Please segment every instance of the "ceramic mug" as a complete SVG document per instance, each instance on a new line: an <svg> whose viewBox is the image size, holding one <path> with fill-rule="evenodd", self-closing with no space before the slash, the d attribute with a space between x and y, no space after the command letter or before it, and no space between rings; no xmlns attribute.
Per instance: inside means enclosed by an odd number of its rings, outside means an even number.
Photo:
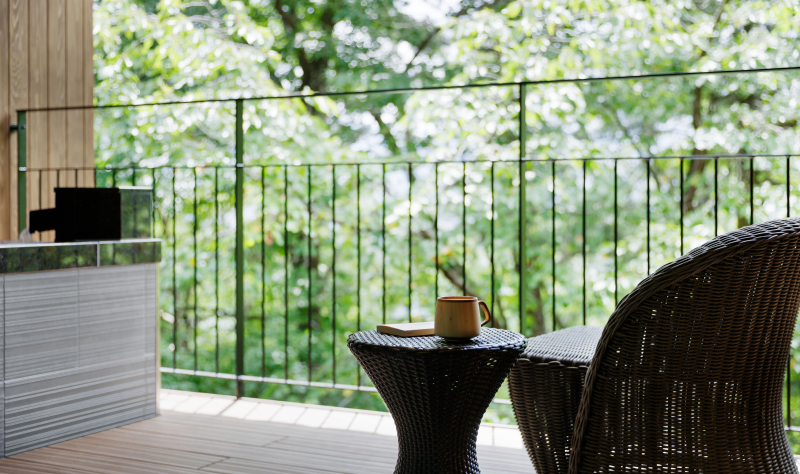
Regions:
<svg viewBox="0 0 800 474"><path fill-rule="evenodd" d="M486 303L473 296L446 296L437 298L434 327L434 335L449 339L463 339L472 338L480 335L480 328L492 320L492 316ZM480 307L484 310L485 318L481 323Z"/></svg>

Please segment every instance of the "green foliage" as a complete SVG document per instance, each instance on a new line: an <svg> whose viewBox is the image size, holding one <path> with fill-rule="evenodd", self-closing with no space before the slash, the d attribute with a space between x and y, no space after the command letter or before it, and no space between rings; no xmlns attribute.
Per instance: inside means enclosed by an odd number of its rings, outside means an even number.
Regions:
<svg viewBox="0 0 800 474"><path fill-rule="evenodd" d="M345 384L369 384L344 346L347 333L382 322L431 319L436 294L469 292L492 304L497 325L532 335L576 324L604 324L617 302L651 271L719 233L787 214L787 175L800 176L798 162L781 156L800 151L797 129L800 77L794 71L528 85L525 89L524 148L520 153L520 87L515 85L298 98L245 100L245 197L246 369L248 375ZM798 63L797 1L657 1L553 0L462 2L443 14L424 14L424 2L264 0L162 1L102 0L94 9L98 104L202 100L464 84L787 66ZM166 243L162 267L163 365L232 374L234 355L234 105L229 101L98 110L96 136L98 166L167 167L136 174L137 185L155 183L158 207L156 233ZM385 410L374 394L276 384L248 384L248 395ZM231 391L228 381L167 377L164 382L201 390ZM525 256L519 256L520 196L524 182ZM486 418L509 421L508 407L497 406ZM117 172L117 182L133 182L133 172ZM796 191L792 188L789 213L797 213ZM526 295L526 310L520 315L519 291ZM754 159L715 156L754 155ZM521 269L527 286L519 288Z"/></svg>

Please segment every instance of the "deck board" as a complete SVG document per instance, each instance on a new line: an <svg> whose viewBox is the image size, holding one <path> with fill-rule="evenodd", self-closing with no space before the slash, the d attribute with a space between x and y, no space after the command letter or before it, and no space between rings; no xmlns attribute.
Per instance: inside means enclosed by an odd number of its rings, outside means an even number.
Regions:
<svg viewBox="0 0 800 474"><path fill-rule="evenodd" d="M237 400L227 397L163 390L162 395L162 414L157 418L86 436L0 460L0 472L11 474L34 473L48 474L147 473L202 474L389 474L393 472L397 454L397 439L391 417L385 413L249 399ZM485 424L481 428L478 451L482 471L486 474L530 474L534 472L516 428Z"/></svg>

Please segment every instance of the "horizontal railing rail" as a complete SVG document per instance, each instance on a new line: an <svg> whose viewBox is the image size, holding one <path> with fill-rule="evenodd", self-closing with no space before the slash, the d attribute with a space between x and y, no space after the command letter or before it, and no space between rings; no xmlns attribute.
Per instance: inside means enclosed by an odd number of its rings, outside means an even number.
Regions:
<svg viewBox="0 0 800 474"><path fill-rule="evenodd" d="M599 82L626 81L640 81L653 79L684 78L707 76L784 72L800 71L800 66L779 67L701 71L683 71L629 75L567 78L502 82L489 82L458 85L439 85L418 87L400 88L371 89L359 91L328 91L260 96L255 96L213 99L203 99L180 101L147 102L123 104L105 104L86 106L23 108L16 109L16 112L30 112L82 110L99 110L116 108L187 105L231 102L237 100L257 101L262 100L296 99L322 97L336 97L381 94L390 94L426 91L439 91L494 87L511 87Z"/></svg>
<svg viewBox="0 0 800 474"><path fill-rule="evenodd" d="M362 161L351 163L346 162L336 163L267 164L221 165L216 164L212 165L184 166L165 165L144 167L140 166L76 167L64 168L26 168L26 172L43 172L72 173L84 171L107 173L117 173L123 171L143 171L163 169L192 169L196 168L209 169L263 168L304 167L361 166L398 165L427 165L461 163L553 163L569 162L576 163L587 161L591 162L600 161L639 161L686 160L708 160L721 159L748 160L752 158L782 158L800 156L793 153L764 154L760 153L736 154L720 154L716 154L624 157L588 157L566 158L546 158L502 159L494 160L480 159L457 161L426 161L422 160L374 161Z"/></svg>

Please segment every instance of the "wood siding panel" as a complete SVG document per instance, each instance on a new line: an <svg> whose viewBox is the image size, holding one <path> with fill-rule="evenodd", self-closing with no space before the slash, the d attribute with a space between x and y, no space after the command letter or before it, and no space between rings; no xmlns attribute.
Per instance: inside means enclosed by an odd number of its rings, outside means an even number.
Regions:
<svg viewBox="0 0 800 474"><path fill-rule="evenodd" d="M80 106L84 105L83 94L84 55L83 50L84 45L83 36L83 0L66 0L66 58L66 99L68 107ZM66 111L67 123L66 150L67 154L67 167L73 169L83 168L84 164L84 114L82 110ZM78 173L70 173L69 184L76 186L86 186L82 179L83 172Z"/></svg>
<svg viewBox="0 0 800 474"><path fill-rule="evenodd" d="M9 59L10 89L10 99L12 106L12 113L18 108L28 108L28 52L29 48L28 37L28 11L29 4L28 0L10 0L10 55Z"/></svg>
<svg viewBox="0 0 800 474"><path fill-rule="evenodd" d="M17 110L27 108L29 104L28 83L29 72L28 67L28 53L29 45L28 40L29 4L28 0L10 0L10 12L9 19L10 29L9 52L9 91L11 119L13 123L17 121ZM10 185L7 201L10 205L10 220L8 226L11 239L16 239L19 233L18 224L18 198L17 194L18 168L18 150L15 136L10 148L10 158L7 163Z"/></svg>
<svg viewBox="0 0 800 474"><path fill-rule="evenodd" d="M29 68L30 76L29 80L30 100L30 108L46 108L48 104L48 28L47 20L48 0L29 0L30 4L29 32Z"/></svg>
<svg viewBox="0 0 800 474"><path fill-rule="evenodd" d="M8 68L9 60L9 0L0 0L0 130L9 130L10 123L9 90L9 72ZM7 240L11 238L8 225L10 218L10 184L9 173L5 172L10 168L10 143L11 135L7 133L0 133L0 240Z"/></svg>
<svg viewBox="0 0 800 474"><path fill-rule="evenodd" d="M46 108L48 104L48 65L47 0L30 0L29 37L29 88L30 94L29 107L34 108ZM28 158L27 165L29 169L40 169L48 167L49 139L48 114L45 112L31 112L28 116ZM49 172L28 172L28 211L53 207L54 194L49 186ZM33 240L53 240L53 236L35 234Z"/></svg>
<svg viewBox="0 0 800 474"><path fill-rule="evenodd" d="M49 107L65 107L67 103L66 88L66 0L49 0L48 21L49 88L49 96L48 103ZM56 168L67 168L67 156L66 141L67 137L66 118L66 111L51 111L49 115L49 167ZM72 185L67 173L57 173L53 187L66 187Z"/></svg>
<svg viewBox="0 0 800 474"><path fill-rule="evenodd" d="M8 133L10 124L17 122L17 110L41 108L91 105L93 100L93 43L92 24L93 0L0 0L0 240L16 239L18 235L18 205L17 200L18 156L17 135ZM28 112L27 166L30 171L27 178L28 202L29 210L54 206L53 188L59 185L56 172L36 172L43 168L94 167L93 115L91 111ZM94 186L94 172L86 171L78 174L80 185ZM75 172L62 172L60 186L76 185ZM34 238L53 239L52 232Z"/></svg>
<svg viewBox="0 0 800 474"><path fill-rule="evenodd" d="M94 4L93 0L83 0L83 13L84 17L83 26L83 39L84 43L83 56L84 73L83 77L84 97L84 105L91 106L94 104L94 85L95 81L93 55L94 48L93 19L93 8ZM95 168L94 129L94 110L86 110L84 113L84 166L88 168ZM94 171L87 171L85 174L85 182L87 186L94 186L96 177Z"/></svg>

